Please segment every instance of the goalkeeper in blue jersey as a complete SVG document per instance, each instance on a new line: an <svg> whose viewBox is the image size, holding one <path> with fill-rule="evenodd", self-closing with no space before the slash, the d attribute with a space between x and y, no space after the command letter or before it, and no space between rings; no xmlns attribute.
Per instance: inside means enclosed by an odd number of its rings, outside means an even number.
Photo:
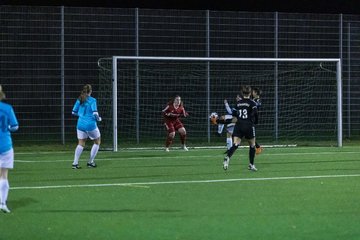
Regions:
<svg viewBox="0 0 360 240"><path fill-rule="evenodd" d="M5 98L5 94L2 90L2 86L0 84L0 210L5 213L11 213L6 204L8 196L9 188L8 173L8 169L13 169L14 165L14 154L12 142L11 133L18 130L18 122L13 109L12 106L1 101Z"/></svg>
<svg viewBox="0 0 360 240"><path fill-rule="evenodd" d="M94 160L98 152L101 141L100 136L100 131L96 124L102 120L98 113L97 106L97 101L95 98L91 97L92 89L91 85L87 84L83 88L80 95L76 101L72 111L72 115L78 116L77 127L77 132L78 144L75 150L75 154L74 159L72 166L73 169L77 169L81 168L79 165L79 159L82 153L85 146L86 140L89 138L95 142L91 148L90 157L86 165L91 168L95 168L97 166Z"/></svg>

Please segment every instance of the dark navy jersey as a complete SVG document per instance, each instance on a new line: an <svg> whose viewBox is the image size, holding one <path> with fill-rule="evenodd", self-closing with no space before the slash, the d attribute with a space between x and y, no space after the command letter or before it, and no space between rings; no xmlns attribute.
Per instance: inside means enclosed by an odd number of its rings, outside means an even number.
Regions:
<svg viewBox="0 0 360 240"><path fill-rule="evenodd" d="M233 109L232 115L236 117L237 117L238 122L242 122L242 123L246 122L252 124L257 124L258 118L258 113L257 106L256 102L248 98L244 98L242 99L236 103L236 105Z"/></svg>
<svg viewBox="0 0 360 240"><path fill-rule="evenodd" d="M260 108L262 103L260 98L255 98L252 100L256 103L258 111L259 111Z"/></svg>

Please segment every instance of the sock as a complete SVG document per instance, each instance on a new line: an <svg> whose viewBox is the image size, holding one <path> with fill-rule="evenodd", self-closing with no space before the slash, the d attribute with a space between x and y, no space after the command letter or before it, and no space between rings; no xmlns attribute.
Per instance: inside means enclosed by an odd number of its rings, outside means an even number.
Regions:
<svg viewBox="0 0 360 240"><path fill-rule="evenodd" d="M226 144L228 151L230 149L233 144L232 141L232 137L228 138L226 140Z"/></svg>
<svg viewBox="0 0 360 240"><path fill-rule="evenodd" d="M256 142L255 141L255 146L256 148L260 148L260 145Z"/></svg>
<svg viewBox="0 0 360 240"><path fill-rule="evenodd" d="M255 153L256 149L255 151L255 146L250 146L249 149L249 160L250 164L254 165L252 164L254 164Z"/></svg>
<svg viewBox="0 0 360 240"><path fill-rule="evenodd" d="M99 149L99 145L94 143L91 150L90 155L89 163L92 163L94 160L97 154Z"/></svg>
<svg viewBox="0 0 360 240"><path fill-rule="evenodd" d="M237 149L238 147L239 146L235 144L233 145L232 146L227 152L227 155L230 159L231 157Z"/></svg>
<svg viewBox="0 0 360 240"><path fill-rule="evenodd" d="M84 146L83 148L81 145L77 145L76 149L75 150L75 154L74 158L73 165L77 165L79 161L79 159L83 151Z"/></svg>
<svg viewBox="0 0 360 240"><path fill-rule="evenodd" d="M0 203L5 204L6 204L7 199L9 190L9 184L7 179L0 179Z"/></svg>
<svg viewBox="0 0 360 240"><path fill-rule="evenodd" d="M224 126L224 124L218 124L218 134L221 134L223 130Z"/></svg>
<svg viewBox="0 0 360 240"><path fill-rule="evenodd" d="M184 145L185 145L186 135L187 134L180 134L181 144Z"/></svg>
<svg viewBox="0 0 360 240"><path fill-rule="evenodd" d="M173 141L173 138L168 136L166 140L166 144L165 145L167 149L172 143Z"/></svg>

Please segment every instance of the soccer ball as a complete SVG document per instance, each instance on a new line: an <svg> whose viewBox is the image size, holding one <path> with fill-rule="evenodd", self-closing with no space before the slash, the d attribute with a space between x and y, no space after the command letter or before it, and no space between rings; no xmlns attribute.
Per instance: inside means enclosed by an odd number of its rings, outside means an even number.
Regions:
<svg viewBox="0 0 360 240"><path fill-rule="evenodd" d="M210 121L213 125L216 125L217 124L216 120L218 119L218 114L216 112L212 112L209 117Z"/></svg>
<svg viewBox="0 0 360 240"><path fill-rule="evenodd" d="M209 117L211 119L212 118L216 118L217 119L218 118L218 114L216 112L212 112Z"/></svg>

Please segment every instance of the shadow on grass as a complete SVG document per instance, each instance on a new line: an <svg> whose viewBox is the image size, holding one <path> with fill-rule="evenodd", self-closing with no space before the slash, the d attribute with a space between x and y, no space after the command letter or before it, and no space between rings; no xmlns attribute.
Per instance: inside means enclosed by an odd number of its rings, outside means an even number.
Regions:
<svg viewBox="0 0 360 240"><path fill-rule="evenodd" d="M27 212L35 212L54 213L92 213L90 212L97 213L176 213L181 212L181 210L165 209L116 209L80 209L82 210L76 209L58 209L54 210L50 210L30 211Z"/></svg>
<svg viewBox="0 0 360 240"><path fill-rule="evenodd" d="M39 202L33 199L34 198L27 197L25 198L21 198L16 200L12 200L8 201L8 205L11 206L11 209L17 209L25 207L34 203L35 203Z"/></svg>

